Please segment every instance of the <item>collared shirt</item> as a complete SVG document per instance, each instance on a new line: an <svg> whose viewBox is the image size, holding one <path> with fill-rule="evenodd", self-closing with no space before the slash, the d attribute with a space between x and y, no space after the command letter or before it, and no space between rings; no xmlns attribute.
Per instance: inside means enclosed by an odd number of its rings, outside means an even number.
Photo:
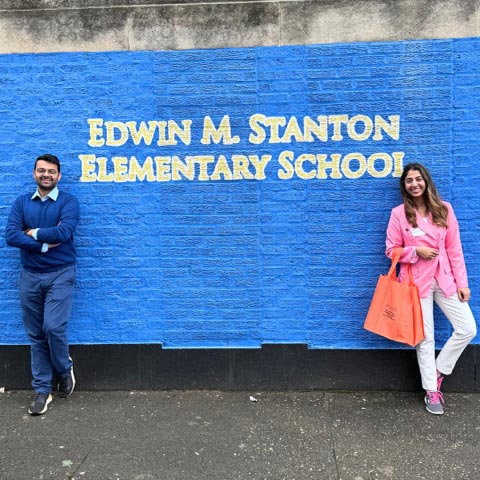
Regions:
<svg viewBox="0 0 480 480"><path fill-rule="evenodd" d="M51 199L52 201L56 201L58 197L59 192L58 187L56 187L46 195L42 197L39 192L38 188L32 196L32 200L38 198L43 202L47 200L47 199ZM48 244L43 242L42 247L42 253L46 253L48 250ZM37 235L39 228L35 228L32 233L32 237L36 240L37 240Z"/></svg>
<svg viewBox="0 0 480 480"><path fill-rule="evenodd" d="M51 191L46 195L47 196L42 197L39 192L38 188L32 196L32 200L38 197L39 198L43 201L45 201L49 198L54 201L56 201L58 197L59 192L58 187L56 187Z"/></svg>

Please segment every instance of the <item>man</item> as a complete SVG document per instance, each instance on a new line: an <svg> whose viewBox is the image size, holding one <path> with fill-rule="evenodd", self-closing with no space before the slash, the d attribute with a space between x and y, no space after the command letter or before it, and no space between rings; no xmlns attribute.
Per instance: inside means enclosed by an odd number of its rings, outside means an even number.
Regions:
<svg viewBox="0 0 480 480"><path fill-rule="evenodd" d="M49 404L52 400L52 382L55 371L59 379L58 389L60 397L67 397L73 392L75 385L72 360L69 355L67 336L67 322L71 314L76 268L76 254L73 242L73 236L79 220L79 204L75 197L58 189L57 184L61 180L60 163L55 155L45 154L38 157L34 165L33 175L37 188L34 194L24 194L16 199L9 216L6 229L6 244L20 249L22 268L19 277L20 302L23 314L24 325L31 344L31 354L32 384L35 394L29 409L30 415L40 415L46 412Z"/></svg>

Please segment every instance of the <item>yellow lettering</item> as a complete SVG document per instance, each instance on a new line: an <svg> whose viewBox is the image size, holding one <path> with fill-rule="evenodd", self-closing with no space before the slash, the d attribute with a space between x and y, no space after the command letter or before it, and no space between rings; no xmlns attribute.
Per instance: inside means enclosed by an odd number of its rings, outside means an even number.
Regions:
<svg viewBox="0 0 480 480"><path fill-rule="evenodd" d="M282 141L279 136L279 127L284 126L286 122L285 117L267 117L265 124L270 128L269 143L281 143Z"/></svg>
<svg viewBox="0 0 480 480"><path fill-rule="evenodd" d="M96 161L99 166L98 175L98 181L101 182L112 182L114 178L114 177L113 173L107 173L107 158L105 157L97 157Z"/></svg>
<svg viewBox="0 0 480 480"><path fill-rule="evenodd" d="M239 136L232 137L231 134L230 120L228 115L225 115L222 119L220 125L217 130L210 116L206 116L204 119L203 135L201 141L202 144L210 145L212 140L217 144L222 143L226 145L235 144L240 142Z"/></svg>
<svg viewBox="0 0 480 480"><path fill-rule="evenodd" d="M283 180L291 179L294 173L294 168L292 162L293 162L294 154L292 151L282 151L279 157L279 163L284 170L278 170L278 177Z"/></svg>
<svg viewBox="0 0 480 480"><path fill-rule="evenodd" d="M400 134L400 115L393 115L388 117L389 124L385 119L379 115L375 115L375 133L372 140L383 140L382 130L383 131L394 140L399 140Z"/></svg>
<svg viewBox="0 0 480 480"><path fill-rule="evenodd" d="M372 176L376 178L382 178L386 176L391 172L392 168L392 159L389 154L385 153L377 153L369 156L367 163L367 167L368 173ZM379 171L375 168L375 162L378 160L383 162L383 169Z"/></svg>
<svg viewBox="0 0 480 480"><path fill-rule="evenodd" d="M184 145L190 145L191 139L191 128L192 120L182 120L182 124L183 128L181 128L174 120L169 120L168 124L169 140L168 145L175 145L178 143L174 137L178 137Z"/></svg>
<svg viewBox="0 0 480 480"><path fill-rule="evenodd" d="M262 155L260 161L258 156L257 155L253 155L248 157L255 169L256 170L255 177L256 180L262 180L266 178L265 173L265 168L272 158L271 155Z"/></svg>
<svg viewBox="0 0 480 480"><path fill-rule="evenodd" d="M210 178L212 180L220 180L222 174L225 180L232 180L233 176L226 159L224 155L220 155L217 160L214 170Z"/></svg>
<svg viewBox="0 0 480 480"><path fill-rule="evenodd" d="M354 140L359 141L363 141L369 138L373 130L373 123L369 116L362 115L357 115L353 117L348 121L347 129L349 137ZM359 133L356 128L357 124L361 122L363 123L363 132Z"/></svg>
<svg viewBox="0 0 480 480"><path fill-rule="evenodd" d="M328 133L327 116L318 116L317 118L318 124L314 120L307 116L304 119L304 140L307 142L311 142L315 141L312 134L314 134L317 139L324 142L328 141Z"/></svg>
<svg viewBox="0 0 480 480"><path fill-rule="evenodd" d="M128 181L128 159L125 157L112 157L112 161L114 166L114 182L124 182Z"/></svg>
<svg viewBox="0 0 480 480"><path fill-rule="evenodd" d="M130 132L131 137L135 145L139 145L142 141L147 145L151 145L158 123L154 121L148 121L148 129L146 123L142 121L139 128L137 130L137 122L131 121L124 123Z"/></svg>
<svg viewBox="0 0 480 480"><path fill-rule="evenodd" d="M401 177L403 169L403 160L405 153L403 152L392 152L392 156L394 161L394 170L392 174L393 177Z"/></svg>
<svg viewBox="0 0 480 480"><path fill-rule="evenodd" d="M249 170L249 166L250 162L248 157L244 155L232 155L233 171L233 180L240 180L244 178L247 179L252 179L254 178L253 174Z"/></svg>
<svg viewBox="0 0 480 480"><path fill-rule="evenodd" d="M266 134L265 131L259 123L264 123L266 118L263 114L255 114L250 117L249 122L250 129L257 135L255 136L250 132L249 138L249 142L253 144L260 144L264 142L266 138Z"/></svg>
<svg viewBox="0 0 480 480"><path fill-rule="evenodd" d="M95 155L79 155L78 157L82 163L81 168L82 174L80 180L82 182L94 182L97 180L97 176L95 173L95 159L96 161Z"/></svg>
<svg viewBox="0 0 480 480"><path fill-rule="evenodd" d="M283 137L278 141L285 143L291 143L293 137L298 142L303 142L304 140L302 132L298 124L298 122L295 116L291 116L289 120L287 125Z"/></svg>
<svg viewBox="0 0 480 480"><path fill-rule="evenodd" d="M361 177L365 172L367 167L367 163L365 157L360 153L352 153L345 156L342 161L341 169L346 178L356 179ZM358 162L358 168L356 171L351 169L350 163L353 161Z"/></svg>
<svg viewBox="0 0 480 480"><path fill-rule="evenodd" d="M158 132L158 136L157 145L160 146L166 146L170 145L169 141L166 140L167 122L165 121L159 121L157 122Z"/></svg>
<svg viewBox="0 0 480 480"><path fill-rule="evenodd" d="M171 180L170 172L170 166L171 158L168 156L155 156L154 159L156 167L156 182L166 182Z"/></svg>
<svg viewBox="0 0 480 480"><path fill-rule="evenodd" d="M209 180L208 169L208 165L216 160L213 156L196 156L194 157L195 161L199 164L199 171L198 180L202 181L206 181ZM189 158L188 156L187 159Z"/></svg>
<svg viewBox="0 0 480 480"><path fill-rule="evenodd" d="M316 172L315 170L311 170L308 172L305 171L303 167L304 162L309 162L313 164L316 162L315 155L307 154L301 154L295 162L295 172L298 177L305 180L315 178Z"/></svg>
<svg viewBox="0 0 480 480"><path fill-rule="evenodd" d="M97 118L87 119L89 126L90 137L88 143L89 146L94 147L99 147L104 145L105 141L103 138L103 129L101 128L103 124L103 119Z"/></svg>
<svg viewBox="0 0 480 480"><path fill-rule="evenodd" d="M194 166L193 157L187 157L185 163L177 156L172 156L172 180L178 181L182 179L182 175L189 180L194 180L195 176L195 170Z"/></svg>
<svg viewBox="0 0 480 480"><path fill-rule="evenodd" d="M115 146L115 147L124 145L128 139L128 130L124 123L120 122L105 122L107 137L106 145L109 146ZM120 136L116 138L116 130Z"/></svg>
<svg viewBox="0 0 480 480"><path fill-rule="evenodd" d="M129 174L129 181L133 182L138 180L143 182L145 179L150 182L155 180L155 176L153 170L153 162L151 157L147 156L143 165L144 166L140 166L135 156L130 157Z"/></svg>
<svg viewBox="0 0 480 480"><path fill-rule="evenodd" d="M331 136L331 140L335 141L339 141L343 140L343 137L341 131L342 124L346 124L348 121L348 116L346 115L332 115L328 117L329 123L329 124L333 124L333 135Z"/></svg>
<svg viewBox="0 0 480 480"><path fill-rule="evenodd" d="M338 179L342 178L340 171L340 166L341 154L330 154L331 161L327 161L328 156L323 154L317 154L316 157L318 166L316 179L324 179L328 178L325 170L330 169L333 171L330 175L331 178Z"/></svg>

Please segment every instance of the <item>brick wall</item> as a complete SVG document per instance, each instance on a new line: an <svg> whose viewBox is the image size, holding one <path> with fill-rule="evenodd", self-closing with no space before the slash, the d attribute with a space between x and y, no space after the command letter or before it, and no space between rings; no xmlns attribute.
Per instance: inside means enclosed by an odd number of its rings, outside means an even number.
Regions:
<svg viewBox="0 0 480 480"><path fill-rule="evenodd" d="M477 39L463 39L202 50L0 55L0 121L4 131L0 143L2 260L0 264L4 314L0 320L0 344L26 344L17 297L18 252L5 246L3 238L5 220L15 196L33 186L30 174L37 153L55 152L63 162L61 187L77 195L83 210L77 237L79 263L75 307L70 326L71 343L161 343L168 348L260 347L264 343L306 343L312 348L397 348L361 329L378 275L389 266L383 253L385 230L391 208L400 202L397 175L402 163L418 160L430 167L443 198L452 201L459 219L473 294L472 307L479 318L478 249L479 174L477 168L480 82ZM448 329L445 319L439 321L439 339L444 338Z"/></svg>

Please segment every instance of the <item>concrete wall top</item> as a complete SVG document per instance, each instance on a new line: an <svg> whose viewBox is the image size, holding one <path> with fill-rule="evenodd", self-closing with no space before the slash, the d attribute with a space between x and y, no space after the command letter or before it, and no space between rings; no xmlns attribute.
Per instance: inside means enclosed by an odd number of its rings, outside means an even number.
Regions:
<svg viewBox="0 0 480 480"><path fill-rule="evenodd" d="M25 53L71 51L150 50L170 50L261 46L368 41L390 41L410 39L455 38L475 37L480 35L480 3L476 0L376 0L354 1L349 0L275 1L244 0L240 2L203 0L172 0L165 2L150 0L135 1L131 0L3 0L0 4L0 53Z"/></svg>

